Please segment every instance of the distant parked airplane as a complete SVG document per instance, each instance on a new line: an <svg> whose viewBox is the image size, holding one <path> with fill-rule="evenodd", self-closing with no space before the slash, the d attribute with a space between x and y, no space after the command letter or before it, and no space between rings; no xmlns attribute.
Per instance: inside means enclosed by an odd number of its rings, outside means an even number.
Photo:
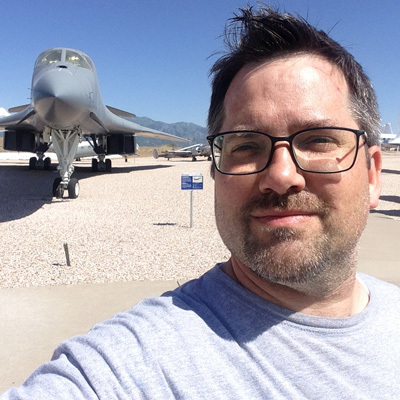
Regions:
<svg viewBox="0 0 400 400"><path fill-rule="evenodd" d="M78 146L82 138L87 138L98 158L92 159L92 170L111 171L111 160L104 157L110 154L134 154L136 149L135 135L174 141L188 141L182 138L159 131L147 128L126 119L136 117L132 114L103 104L96 71L92 60L84 53L75 49L61 48L53 48L41 53L37 59L33 71L30 104L9 109L10 115L0 117L0 130L4 128L4 150L35 152L38 158L32 157L29 164L31 169L47 169L50 164L50 157L43 158L51 143L58 158L60 176L53 181L53 197L62 198L66 189L71 199L79 196L79 184L77 179L71 178L74 168L72 164L76 156Z"/></svg>
<svg viewBox="0 0 400 400"><path fill-rule="evenodd" d="M156 148L153 151L153 156L156 160L159 157L163 157L168 159L172 158L181 157L192 157L192 161L196 161L198 156L202 156L206 157L210 162L211 158L211 151L209 145L201 144L197 144L176 150L163 151L159 154Z"/></svg>
<svg viewBox="0 0 400 400"><path fill-rule="evenodd" d="M399 149L400 143L400 134L394 134L392 131L391 125L392 124L388 123L381 127L380 141L381 139L381 147L384 149L389 150L393 148Z"/></svg>

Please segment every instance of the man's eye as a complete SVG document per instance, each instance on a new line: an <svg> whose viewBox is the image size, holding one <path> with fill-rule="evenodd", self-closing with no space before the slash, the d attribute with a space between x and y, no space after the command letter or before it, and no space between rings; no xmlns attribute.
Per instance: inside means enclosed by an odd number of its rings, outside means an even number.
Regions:
<svg viewBox="0 0 400 400"><path fill-rule="evenodd" d="M250 142L245 142L247 143L236 144L230 148L230 149L229 153L235 156L250 155L258 154L261 150L261 146L259 144Z"/></svg>
<svg viewBox="0 0 400 400"><path fill-rule="evenodd" d="M259 148L260 147L254 144L246 143L245 144L235 145L237 146L233 147L231 152L242 152L255 150Z"/></svg>
<svg viewBox="0 0 400 400"><path fill-rule="evenodd" d="M304 139L304 143L309 143L311 144L316 143L314 144L323 143L331 143L335 142L334 138L326 136L313 136L315 137L311 137L305 140Z"/></svg>
<svg viewBox="0 0 400 400"><path fill-rule="evenodd" d="M313 139L312 142L317 143L334 143L337 141L334 138L330 137L317 137Z"/></svg>
<svg viewBox="0 0 400 400"><path fill-rule="evenodd" d="M301 142L297 144L297 147L301 149L308 149L318 151L323 151L336 148L338 147L338 144L335 138L327 136L315 136L306 139Z"/></svg>

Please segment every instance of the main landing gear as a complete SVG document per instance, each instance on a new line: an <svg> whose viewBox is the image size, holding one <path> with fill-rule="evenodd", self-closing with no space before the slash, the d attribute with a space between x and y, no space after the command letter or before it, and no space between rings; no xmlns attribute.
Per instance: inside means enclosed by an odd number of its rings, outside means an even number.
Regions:
<svg viewBox="0 0 400 400"><path fill-rule="evenodd" d="M110 159L106 159L107 147L107 136L101 135L91 134L88 140L93 149L93 151L97 154L97 158L92 158L92 172L111 172L112 168L112 163Z"/></svg>
<svg viewBox="0 0 400 400"><path fill-rule="evenodd" d="M51 162L50 156L43 159L43 157L31 157L29 160L29 170L50 170Z"/></svg>
<svg viewBox="0 0 400 400"><path fill-rule="evenodd" d="M99 160L95 158L92 158L92 172L111 172L112 168L112 163L110 159L105 159L105 155L99 155Z"/></svg>

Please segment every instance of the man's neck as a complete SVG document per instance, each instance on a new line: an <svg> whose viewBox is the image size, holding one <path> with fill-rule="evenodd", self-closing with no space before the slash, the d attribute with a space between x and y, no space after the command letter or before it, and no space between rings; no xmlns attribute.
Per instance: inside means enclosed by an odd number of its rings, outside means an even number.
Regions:
<svg viewBox="0 0 400 400"><path fill-rule="evenodd" d="M307 295L302 292L287 286L269 282L259 276L247 267L232 257L223 267L223 271L238 283L260 297L265 299L275 304L293 311L300 312L305 314L325 317L342 318L357 314L364 310L368 303L369 299L369 295L366 289L356 278L355 271L346 279L342 283L339 287L323 295L317 296Z"/></svg>

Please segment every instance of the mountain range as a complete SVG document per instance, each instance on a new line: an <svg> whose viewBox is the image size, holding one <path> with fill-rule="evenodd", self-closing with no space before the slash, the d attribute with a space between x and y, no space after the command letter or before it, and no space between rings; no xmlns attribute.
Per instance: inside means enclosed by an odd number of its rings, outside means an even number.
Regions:
<svg viewBox="0 0 400 400"><path fill-rule="evenodd" d="M167 123L159 121L155 121L146 117L136 117L133 121L143 126L188 139L190 141L186 144L179 143L179 147L200 143L206 144L207 129L196 124L187 122ZM141 146L157 146L161 143L168 143L158 139L154 139L137 136L137 143Z"/></svg>

